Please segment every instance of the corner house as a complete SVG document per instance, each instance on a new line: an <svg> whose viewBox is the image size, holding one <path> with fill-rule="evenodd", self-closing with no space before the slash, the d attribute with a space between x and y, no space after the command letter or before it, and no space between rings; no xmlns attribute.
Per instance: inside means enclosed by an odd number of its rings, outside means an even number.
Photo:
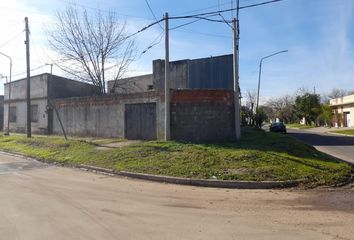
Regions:
<svg viewBox="0 0 354 240"><path fill-rule="evenodd" d="M334 113L334 123L336 127L354 127L354 94L352 95L346 96L339 98L330 100L330 105Z"/></svg>

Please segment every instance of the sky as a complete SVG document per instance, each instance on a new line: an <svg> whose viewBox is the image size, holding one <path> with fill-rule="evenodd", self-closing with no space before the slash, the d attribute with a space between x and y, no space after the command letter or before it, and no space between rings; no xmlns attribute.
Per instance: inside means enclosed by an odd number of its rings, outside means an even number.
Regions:
<svg viewBox="0 0 354 240"><path fill-rule="evenodd" d="M295 93L299 88L316 89L316 93L325 93L336 87L354 91L354 0L284 0L279 2L257 7L240 10L240 85L243 96L249 91L256 90L258 81L259 61L263 57L282 50L289 51L267 59L263 62L261 86L261 100L265 101L270 98ZM144 0L78 0L74 1L64 0L1 0L0 5L0 51L13 59L13 80L25 77L26 66L25 59L25 47L24 18L28 16L30 28L31 65L32 75L49 72L50 68L46 63L50 64L55 54L48 46L47 37L45 29L49 29L55 21L55 15L68 5L74 3L92 13L98 9L102 11L114 11L120 20L127 23L127 31L132 33L155 21L153 16ZM225 23L216 23L208 21L199 21L187 26L170 31L170 60L191 59L229 54L233 52L232 33L231 28ZM157 25L135 36L138 52L137 57L130 67L127 77L152 72L152 59L164 59L164 41L161 27ZM150 5L157 18L161 18L166 11L171 16L181 16L232 8L232 0L181 0L177 1L149 0ZM0 75L9 77L9 60L0 54ZM170 20L170 29L190 21L191 20ZM265 1L263 0L240 0L240 5L244 6ZM144 54L140 54L153 42L159 43ZM225 19L231 20L234 13L228 12L223 14ZM64 75L54 64L53 74ZM0 94L3 94L3 84L0 84ZM2 78L1 83L5 82L7 78Z"/></svg>

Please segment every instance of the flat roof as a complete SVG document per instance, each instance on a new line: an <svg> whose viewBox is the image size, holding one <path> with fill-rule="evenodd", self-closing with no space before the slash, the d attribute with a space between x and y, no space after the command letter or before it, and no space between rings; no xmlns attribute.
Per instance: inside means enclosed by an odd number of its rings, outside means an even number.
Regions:
<svg viewBox="0 0 354 240"><path fill-rule="evenodd" d="M354 104L354 94L353 94L351 95L350 95L334 99L331 99L330 101L330 105L333 106L340 106L345 105Z"/></svg>

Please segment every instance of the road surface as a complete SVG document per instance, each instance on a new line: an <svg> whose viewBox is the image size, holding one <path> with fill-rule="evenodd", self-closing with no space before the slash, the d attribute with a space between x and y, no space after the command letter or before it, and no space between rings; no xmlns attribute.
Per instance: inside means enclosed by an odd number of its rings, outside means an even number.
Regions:
<svg viewBox="0 0 354 240"><path fill-rule="evenodd" d="M354 137L343 136L331 134L327 133L328 129L324 128L314 128L316 129L298 130L292 129L288 129L288 133L293 136L313 146L320 151L321 151L338 158L354 164Z"/></svg>
<svg viewBox="0 0 354 240"><path fill-rule="evenodd" d="M304 191L296 190L240 190L216 189L164 184L106 176L78 170L48 166L37 162L0 153L0 239L9 240L46 240L73 239L77 240L102 239L108 240L113 239L155 239L260 239L264 240L275 239L289 240L293 239L312 240L342 239L354 239L354 186L334 190L328 189Z"/></svg>

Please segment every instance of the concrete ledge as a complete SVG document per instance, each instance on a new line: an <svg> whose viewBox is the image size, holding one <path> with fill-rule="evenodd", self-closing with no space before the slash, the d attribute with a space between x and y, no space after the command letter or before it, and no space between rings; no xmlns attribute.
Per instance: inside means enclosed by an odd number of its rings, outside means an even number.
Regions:
<svg viewBox="0 0 354 240"><path fill-rule="evenodd" d="M338 136L353 137L354 137L354 135L344 134L332 132L329 131L325 133Z"/></svg>
<svg viewBox="0 0 354 240"><path fill-rule="evenodd" d="M197 186L204 187L223 188L246 189L264 189L285 188L294 187L299 185L302 181L238 181L223 180L201 179L195 179L175 177L156 175L145 174L122 171L116 172L112 170L103 168L96 167L85 165L80 165L80 168L82 168L93 171L116 175L117 176L122 176L137 179L159 182L175 184Z"/></svg>

